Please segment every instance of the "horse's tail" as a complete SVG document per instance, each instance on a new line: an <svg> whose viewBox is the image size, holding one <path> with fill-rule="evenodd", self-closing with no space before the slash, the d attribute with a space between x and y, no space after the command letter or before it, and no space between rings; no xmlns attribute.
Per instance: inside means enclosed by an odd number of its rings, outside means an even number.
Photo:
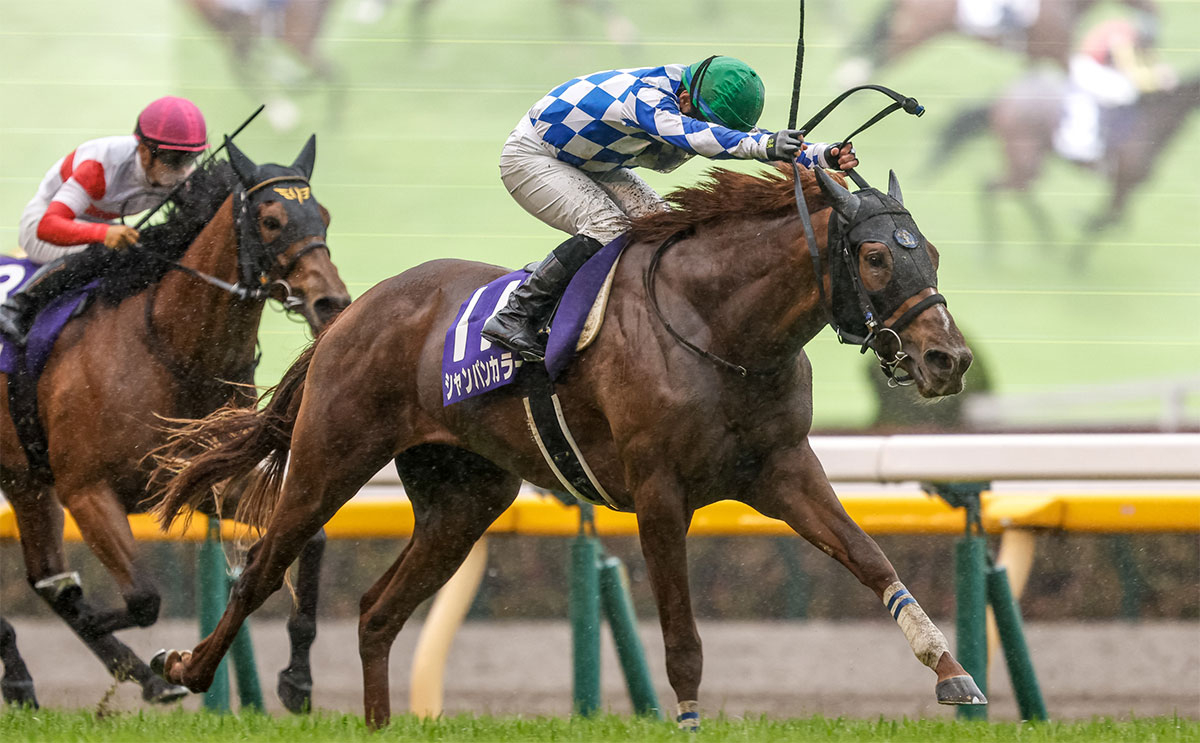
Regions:
<svg viewBox="0 0 1200 743"><path fill-rule="evenodd" d="M936 141L937 145L930 155L926 171L935 172L951 160L968 140L985 132L990 124L991 103L987 103L979 106L961 110L955 116L943 129Z"/></svg>
<svg viewBox="0 0 1200 743"><path fill-rule="evenodd" d="M308 371L316 345L315 341L298 357L277 385L264 393L259 402L270 398L260 408L226 405L201 420L184 421L171 433L168 443L153 452L157 465L151 482L160 483L162 498L153 511L165 529L187 508L194 511L211 502L219 485L226 483L225 493L240 492L235 514L227 514L240 522L257 526L265 525L279 495L295 422L298 413Z"/></svg>

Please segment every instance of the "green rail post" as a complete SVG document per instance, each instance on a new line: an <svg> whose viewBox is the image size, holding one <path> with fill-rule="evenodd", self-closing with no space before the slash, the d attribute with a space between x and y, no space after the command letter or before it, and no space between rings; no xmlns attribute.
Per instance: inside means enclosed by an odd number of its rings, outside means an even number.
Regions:
<svg viewBox="0 0 1200 743"><path fill-rule="evenodd" d="M956 561L956 599L957 605L956 628L957 659L963 667L975 680L982 692L987 693L987 655L986 614L987 599L985 575L986 571L986 542L984 537L968 534L959 540L955 547ZM960 719L987 720L987 707L983 705L964 705L958 707L957 715Z"/></svg>
<svg viewBox="0 0 1200 743"><path fill-rule="evenodd" d="M633 708L636 714L661 717L661 711L637 628L636 615L634 611L627 572L622 562L616 557L608 556L601 559L600 586L603 609L608 620L617 652L622 668Z"/></svg>
<svg viewBox="0 0 1200 743"><path fill-rule="evenodd" d="M199 597L200 636L205 638L214 630L226 606L228 591L225 557L220 544L220 520L209 517L206 537L198 552L197 590ZM209 690L205 692L203 706L209 710L225 713L230 712L230 685L227 662L223 659L219 665Z"/></svg>
<svg viewBox="0 0 1200 743"><path fill-rule="evenodd" d="M1022 720L1047 720L1048 716L1023 631L1022 622L1018 606L1012 594L1004 566L993 566L987 573L987 589L989 602L992 606L1006 663Z"/></svg>
<svg viewBox="0 0 1200 743"><path fill-rule="evenodd" d="M571 579L569 595L569 612L573 639L574 709L576 714L591 715L599 711L601 703L600 635L599 631L600 615L599 545L593 534L588 533L587 525L594 525L591 504L580 503L580 530L571 547Z"/></svg>

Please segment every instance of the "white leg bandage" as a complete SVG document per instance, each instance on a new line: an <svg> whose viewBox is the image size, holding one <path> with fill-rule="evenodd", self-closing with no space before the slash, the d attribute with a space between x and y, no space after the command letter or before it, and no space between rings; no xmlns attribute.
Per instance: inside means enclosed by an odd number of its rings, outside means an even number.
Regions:
<svg viewBox="0 0 1200 743"><path fill-rule="evenodd" d="M678 702L678 708L677 721L679 729L684 730L691 730L698 729L700 724L699 707L698 701L691 700Z"/></svg>
<svg viewBox="0 0 1200 743"><path fill-rule="evenodd" d="M917 602L901 582L895 582L886 589L883 595L883 603L901 628L915 655L922 663L934 669L942 654L948 650L948 645L944 636L932 622Z"/></svg>

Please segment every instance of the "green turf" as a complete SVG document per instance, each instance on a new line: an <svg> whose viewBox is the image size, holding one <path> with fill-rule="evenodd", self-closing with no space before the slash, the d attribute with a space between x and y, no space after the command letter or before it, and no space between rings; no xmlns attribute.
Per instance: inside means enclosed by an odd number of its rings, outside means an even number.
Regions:
<svg viewBox="0 0 1200 743"><path fill-rule="evenodd" d="M62 743L81 741L91 743L164 741L265 742L307 743L311 741L612 741L680 741L680 734L673 723L605 715L594 719L454 717L425 722L405 715L394 719L388 728L376 734L368 733L360 717L334 715L276 718L258 715L224 716L178 712L165 714L148 712L97 717L91 712L18 711L0 714L0 738L11 741ZM1129 721L1096 720L1089 722L1051 723L968 723L938 720L860 721L818 718L785 720L717 718L705 721L698 741L835 742L953 743L1018 741L1022 743L1094 743L1116 741L1152 743L1200 741L1200 723L1172 718L1151 718Z"/></svg>
<svg viewBox="0 0 1200 743"><path fill-rule="evenodd" d="M255 159L291 161L310 131L319 132L314 191L333 213L330 243L343 276L356 296L381 279L430 258L453 256L517 265L543 256L561 237L516 206L498 180L498 151L513 123L542 93L568 77L597 69L695 60L715 51L743 57L763 74L769 90L763 126L781 127L787 116L795 47L796 4L759 0L677 2L614 2L639 27L640 43L624 46L609 42L587 9L562 10L556 0L443 1L433 6L424 43L415 38L405 1L375 26L362 26L350 19L351 1L334 3L322 46L341 68L346 88L338 123L329 122L324 91L300 96L301 122L287 134L256 121L239 143ZM997 144L975 140L935 178L921 171L942 126L956 110L998 91L1023 68L1016 54L948 36L877 76L877 80L922 99L930 111L922 120L898 115L858 139L864 175L882 184L890 166L900 173L910 207L943 254L940 287L1001 392L1034 392L1063 387L1194 375L1200 366L1200 302L1195 266L1200 254L1200 116L1195 116L1166 151L1153 177L1135 198L1129 217L1091 247L1088 271L1072 270L1065 257L1083 217L1098 209L1104 198L1097 178L1054 161L1037 189L1059 225L1053 240L1032 233L1014 204L1001 204L1007 243L993 250L981 229L976 188L1000 165ZM127 131L138 108L155 95L174 93L192 96L207 113L214 133L235 128L263 95L239 90L221 47L182 2L63 0L48 3L0 0L0 239L14 245L17 217L47 167L83 139ZM817 426L849 427L867 423L874 410L861 356L826 332L809 346L815 369ZM843 4L810 2L802 119L838 91L830 76L849 35L871 22L878 1ZM1200 2L1162 2L1164 58L1186 74L1200 69L1195 29L1200 27ZM258 381L273 382L305 341L303 329L274 314L264 324L265 357ZM829 120L814 138L836 139L884 102L866 96ZM1120 406L1099 400L1075 419L1100 420L1152 413L1155 402ZM644 174L662 191L696 181L707 165L698 159L670 175Z"/></svg>

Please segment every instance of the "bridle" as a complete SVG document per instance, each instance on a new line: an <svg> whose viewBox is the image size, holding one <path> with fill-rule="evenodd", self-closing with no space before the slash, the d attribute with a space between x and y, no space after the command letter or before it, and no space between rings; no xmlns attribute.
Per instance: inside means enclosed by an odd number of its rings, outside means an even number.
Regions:
<svg viewBox="0 0 1200 743"><path fill-rule="evenodd" d="M842 270L848 277L860 317L844 323L834 308L842 296L827 296L824 286L825 275L801 182L798 165L793 160L795 199L813 266L821 304L829 313L829 322L841 343L859 344L861 354L870 349L875 355L890 386L906 386L915 382L911 376L896 373L900 363L907 358L899 332L932 304L945 304L945 298L934 289L930 294L926 286L912 296L927 293L924 297L906 309L891 323L891 317L880 318L871 295L863 285L856 257L863 240L851 246L848 236L857 225L873 218L890 214L902 214L911 221L911 215L900 205L898 213L888 209L878 209L858 219L834 235L835 225L843 218L835 209L827 242L832 256L840 256ZM703 358L743 377L773 374L788 363L751 371L742 365L731 362L687 340L670 325L657 302L654 277L663 253L687 235L688 231L680 231L666 239L652 255L644 276L644 283L649 305L668 333L682 345ZM807 133L855 91L867 89L880 91L894 101L840 142L846 142L898 109L920 117L925 109L915 99L904 96L884 86L864 85L845 91L809 120L800 131ZM847 175L864 191L877 194L858 173L852 170ZM833 272L838 258L831 258L831 295L835 288ZM848 329L849 324L860 324L864 327L864 332L856 334ZM818 178L829 176L820 171Z"/></svg>
<svg viewBox="0 0 1200 743"><path fill-rule="evenodd" d="M287 279L306 255L318 249L331 250L323 238L313 239L292 254L285 264L279 260L289 246L283 234L270 245L263 244L257 233L255 221L250 218L250 195L268 185L287 182L308 185L308 180L300 174L268 178L248 188L237 185L234 194L234 229L239 267L239 280L234 284L144 249L142 254L167 265L168 269L192 276L229 294L239 301L248 302L275 300L286 317L304 322L301 312L303 300L292 288ZM147 345L158 360L178 377L186 377L190 366L178 362L164 353L160 337L153 321L154 309L159 283L151 287L144 307ZM247 371L252 374L262 356L259 348ZM270 250L273 244L283 242L283 250Z"/></svg>

